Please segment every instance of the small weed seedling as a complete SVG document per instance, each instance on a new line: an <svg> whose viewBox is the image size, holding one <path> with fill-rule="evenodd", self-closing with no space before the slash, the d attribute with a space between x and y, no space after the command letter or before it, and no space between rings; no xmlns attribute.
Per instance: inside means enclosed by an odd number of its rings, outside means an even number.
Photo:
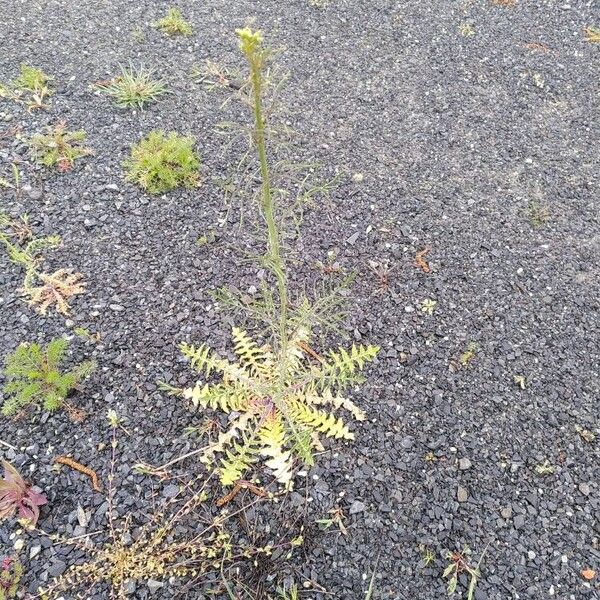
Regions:
<svg viewBox="0 0 600 600"><path fill-rule="evenodd" d="M326 275L339 274L343 274L344 270L337 260L338 252L337 250L329 250L327 253L327 257L326 262L319 260L316 261L316 266L322 273Z"/></svg>
<svg viewBox="0 0 600 600"><path fill-rule="evenodd" d="M88 329L81 327L75 327L73 331L77 336L86 341L93 343L98 343L102 340L102 336L100 332L91 333Z"/></svg>
<svg viewBox="0 0 600 600"><path fill-rule="evenodd" d="M421 311L430 316L432 315L437 305L437 301L432 299L426 298L422 303L421 307Z"/></svg>
<svg viewBox="0 0 600 600"><path fill-rule="evenodd" d="M85 293L85 286L80 273L74 273L69 269L60 269L52 273L40 272L40 266L43 261L41 253L45 249L58 247L61 242L60 237L54 236L30 239L25 245L19 243L19 234L23 233L23 242L32 236L28 221L23 221L23 229L15 228L15 221L11 221L4 215L0 213L0 242L5 245L10 261L24 268L25 274L23 285L18 291L28 298L27 302L42 314L46 314L49 307L54 305L58 312L65 315L69 314L69 300L72 296Z"/></svg>
<svg viewBox="0 0 600 600"><path fill-rule="evenodd" d="M185 20L179 8L173 7L168 9L166 16L158 20L153 26L171 36L179 35L188 36L192 35L193 31L191 24Z"/></svg>
<svg viewBox="0 0 600 600"><path fill-rule="evenodd" d="M142 27L138 25L134 27L131 31L130 36L132 41L138 44L140 44L144 42L146 38L144 31Z"/></svg>
<svg viewBox="0 0 600 600"><path fill-rule="evenodd" d="M473 600L476 588L480 575L480 566L486 552L485 549L476 566L472 567L468 562L468 558L470 554L470 549L465 546L461 552L449 552L446 557L450 562L443 573L443 577L449 578L447 589L449 595L453 595L457 588L459 575L464 572L469 576L469 583L467 591L467 600Z"/></svg>
<svg viewBox="0 0 600 600"><path fill-rule="evenodd" d="M42 263L41 252L47 249L56 248L60 245L61 240L59 236L52 236L37 238L33 238L31 229L27 215L23 215L20 220L11 220L4 214L0 212L0 242L3 243L7 251L10 261L24 268L28 273L35 270Z"/></svg>
<svg viewBox="0 0 600 600"><path fill-rule="evenodd" d="M526 389L526 377L522 375L515 375L513 379L515 384L523 390Z"/></svg>
<svg viewBox="0 0 600 600"><path fill-rule="evenodd" d="M24 480L16 469L8 462L2 461L4 473L3 479L0 479L0 521L6 520L16 515L21 523L28 528L34 527L39 517L39 507L47 503L46 498L39 489L31 486Z"/></svg>
<svg viewBox="0 0 600 600"><path fill-rule="evenodd" d="M23 573L23 569L22 565L16 557L6 556L0 562L0 600L7 600L16 598L20 583Z"/></svg>
<svg viewBox="0 0 600 600"><path fill-rule="evenodd" d="M196 187L199 183L199 172L200 162L194 151L195 138L179 136L175 133L169 133L167 137L163 131L152 131L136 145L132 147L131 158L125 161L124 165L127 171L126 179L141 186L145 190L152 194L158 194L166 192L178 187Z"/></svg>
<svg viewBox="0 0 600 600"><path fill-rule="evenodd" d="M2 406L2 414L7 417L14 416L22 409L32 404L41 404L44 410L53 411L62 407L69 393L73 390L91 374L97 365L92 361L85 361L69 371L61 372L60 366L64 359L68 348L68 342L62 338L53 339L44 349L37 343L21 343L14 352L8 356L4 373L6 380L4 391L6 398Z"/></svg>
<svg viewBox="0 0 600 600"><path fill-rule="evenodd" d="M216 235L213 230L209 230L207 233L200 236L196 239L196 245L199 247L203 247L208 246L212 244L216 241Z"/></svg>
<svg viewBox="0 0 600 600"><path fill-rule="evenodd" d="M99 91L106 94L111 97L120 108L137 108L142 109L148 104L156 101L159 97L167 92L165 84L160 80L153 79L153 71L149 70L142 66L137 68L130 64L129 67L121 67L121 74L118 76L106 81L97 82L95 86Z"/></svg>
<svg viewBox="0 0 600 600"><path fill-rule="evenodd" d="M6 86L2 86L3 95L4 95L18 102L23 102L27 104L29 112L46 107L44 102L53 92L49 87L49 83L52 79L41 70L26 64L20 64L20 75Z"/></svg>
<svg viewBox="0 0 600 600"><path fill-rule="evenodd" d="M549 221L550 217L550 213L548 207L538 201L530 201L528 208L529 217L532 225L537 228L543 226Z"/></svg>
<svg viewBox="0 0 600 600"><path fill-rule="evenodd" d="M575 430L584 441L591 444L595 441L596 437L595 433L582 427L579 425L575 425Z"/></svg>
<svg viewBox="0 0 600 600"><path fill-rule="evenodd" d="M424 544L420 544L419 548L421 556L422 568L426 568L435 561L435 556L431 548Z"/></svg>
<svg viewBox="0 0 600 600"><path fill-rule="evenodd" d="M459 358L459 362L462 367L467 367L471 362L475 356L478 350L478 346L476 342L470 341L468 345L466 350L461 354Z"/></svg>
<svg viewBox="0 0 600 600"><path fill-rule="evenodd" d="M386 294L390 289L390 275L393 270L387 262L369 261L369 269L375 276L379 284L376 293L381 294Z"/></svg>
<svg viewBox="0 0 600 600"><path fill-rule="evenodd" d="M217 88L230 88L236 90L240 90L244 85L241 74L237 71L226 66L209 59L207 59L204 66L200 67L196 66L192 67L191 76L192 80L196 83L205 85L210 90Z"/></svg>
<svg viewBox="0 0 600 600"><path fill-rule="evenodd" d="M74 131L67 131L66 122L62 122L53 127L48 127L45 135L40 134L33 136L29 142L30 150L33 158L42 164L48 167L56 167L59 172L63 173L71 170L76 160L77 160L92 153L91 149L84 146L84 142L86 138L86 134L84 130Z"/></svg>
<svg viewBox="0 0 600 600"><path fill-rule="evenodd" d="M346 518L341 507L337 506L329 510L328 513L331 516L328 518L320 519L316 521L320 529L325 530L329 529L331 526L335 525L340 531L343 535L347 535L347 530L343 522L344 519Z"/></svg>
<svg viewBox="0 0 600 600"><path fill-rule="evenodd" d="M464 23L463 23L459 26L459 30L460 34L464 37L469 37L474 35L475 34L475 30L471 24L467 22Z"/></svg>
<svg viewBox="0 0 600 600"><path fill-rule="evenodd" d="M298 586L294 583L292 583L289 589L281 588L277 588L277 594L281 600L299 600L299 590Z"/></svg>
<svg viewBox="0 0 600 600"><path fill-rule="evenodd" d="M21 197L21 174L17 165L17 163L13 162L11 163L12 179L12 183L6 178L0 176L0 188L14 189L15 195L17 199ZM2 226L1 222L0 226Z"/></svg>
<svg viewBox="0 0 600 600"><path fill-rule="evenodd" d="M584 32L585 40L591 43L600 43L600 28L596 27L589 26L584 28Z"/></svg>
<svg viewBox="0 0 600 600"><path fill-rule="evenodd" d="M543 463L536 465L534 470L537 475L542 476L553 474L555 471L555 467L546 459Z"/></svg>

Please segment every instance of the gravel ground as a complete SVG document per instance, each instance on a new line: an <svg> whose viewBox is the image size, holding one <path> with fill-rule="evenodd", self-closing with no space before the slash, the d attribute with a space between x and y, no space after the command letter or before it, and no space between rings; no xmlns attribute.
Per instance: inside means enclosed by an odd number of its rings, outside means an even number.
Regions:
<svg viewBox="0 0 600 600"><path fill-rule="evenodd" d="M105 528L106 498L74 471L53 469L53 456L66 453L95 469L105 482L110 468L110 433L105 414L110 407L125 419L116 463L116 512L140 522L160 497L169 497L173 484L133 473L135 462L164 463L198 446L182 430L202 421L181 402L157 391L158 379L188 385L193 378L175 346L180 340L206 341L221 352L227 348L231 318L217 310L208 292L226 283L248 292L259 275L231 249L241 235L216 180L231 172L235 159L214 127L224 119L247 123L246 108L191 81L192 65L211 59L242 67L233 30L253 18L274 46L285 48L277 61L291 76L283 97L287 120L298 132L292 151L300 159L313 155L343 179L331 198L306 213L296 247L302 259L296 268L298 284L315 277L314 263L334 249L343 268L357 273L347 328L354 338L382 345L382 353L355 399L370 416L358 427L356 443L330 445L278 511L258 508L254 518L265 540L297 518L305 522L306 546L291 560L270 560L246 574L260 598L287 576L313 585L302 598L362 599L375 566L375 598L444 598L444 553L470 546L475 561L486 550L475 599L600 599L599 579L584 580L582 569L600 570L598 443L584 441L575 426L598 433L599 297L598 177L599 173L598 45L583 41L583 27L600 24L600 12L593 2L518 1L512 9L487 2L332 0L320 8L307 1L178 2L195 29L195 36L170 40L149 26L168 6L158 1L0 1L1 81L13 79L22 60L53 74L57 88L49 111L30 114L14 103L2 102L4 129L19 125L25 137L60 119L85 130L95 154L66 176L50 174L29 163L23 164L23 197L2 191L2 207L14 215L27 211L39 234L60 233L65 244L48 259L53 266L71 266L85 274L89 291L75 300L71 318L35 315L18 297L19 271L0 256L1 355L23 341L46 341L80 326L102 334L98 344L73 339L74 358L95 357L101 367L74 400L88 415L77 425L65 413L0 424L0 438L18 449L0 451L48 493L39 528L71 537ZM195 135L203 161L203 187L152 199L123 180L121 164L133 142L154 127ZM154 67L174 92L141 113L116 109L107 98L90 91L89 83L114 75L118 65L130 61ZM3 553L24 539L25 582L31 592L83 556L80 550L3 525L0 535ZM129 589L130 597L205 597L210 581L191 589L142 581ZM10 175L10 160L27 159L25 144L11 137L0 139L1 176ZM338 504L345 511L347 534L317 531L314 521ZM549 220L537 227L532 221L531 204L547 208ZM414 265L415 253L428 247L429 274ZM389 266L387 286L382 286L369 261ZM192 458L176 474L184 479L202 471ZM218 239L202 249L196 238L214 228ZM478 347L466 368L458 359L472 341ZM419 545L430 547L436 559L424 568ZM553 473L540 477L534 468L548 459ZM431 316L420 310L426 298L438 302ZM526 377L525 390L515 384L514 376ZM78 504L88 516L78 523Z"/></svg>

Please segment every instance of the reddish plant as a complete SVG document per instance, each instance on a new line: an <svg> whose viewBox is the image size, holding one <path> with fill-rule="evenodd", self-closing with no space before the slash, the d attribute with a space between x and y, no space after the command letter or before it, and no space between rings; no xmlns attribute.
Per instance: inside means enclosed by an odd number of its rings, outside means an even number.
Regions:
<svg viewBox="0 0 600 600"><path fill-rule="evenodd" d="M47 499L38 488L28 485L15 468L8 462L2 461L4 472L4 477L0 481L0 521L10 518L16 514L20 519L24 519L30 527L35 526L39 517L39 507L47 503Z"/></svg>

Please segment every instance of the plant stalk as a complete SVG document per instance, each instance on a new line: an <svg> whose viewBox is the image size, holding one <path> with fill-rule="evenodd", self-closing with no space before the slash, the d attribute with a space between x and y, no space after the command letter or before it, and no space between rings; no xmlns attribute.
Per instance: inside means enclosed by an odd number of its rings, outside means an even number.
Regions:
<svg viewBox="0 0 600 600"><path fill-rule="evenodd" d="M286 357L288 338L287 326L288 310L288 301L285 265L281 255L279 234L275 218L275 209L271 186L266 144L265 125L262 109L262 86L261 57L255 56L249 57L253 94L253 103L255 127L255 139L258 151L262 184L262 212L267 224L268 232L267 252L268 266L276 278L280 303L279 327L281 356Z"/></svg>

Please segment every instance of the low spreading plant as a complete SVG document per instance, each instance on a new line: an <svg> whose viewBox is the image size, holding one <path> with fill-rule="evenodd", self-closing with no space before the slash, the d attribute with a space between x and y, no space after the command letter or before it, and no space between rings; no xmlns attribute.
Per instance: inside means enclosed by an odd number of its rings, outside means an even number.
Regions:
<svg viewBox="0 0 600 600"><path fill-rule="evenodd" d="M20 582L23 575L23 568L21 563L16 557L6 556L0 562L0 600L8 600L17 597L17 593L19 590Z"/></svg>
<svg viewBox="0 0 600 600"><path fill-rule="evenodd" d="M312 448L322 449L319 435L350 440L355 436L334 412L342 407L359 420L365 419L364 412L342 393L364 380L359 373L377 354L379 347L354 345L349 349L331 350L320 357L310 346L313 328L323 310L336 304L330 298L318 300L313 307L304 296L292 307L289 297L286 266L281 247L281 223L278 219L275 198L280 196L272 187L267 150L267 133L262 100L264 79L263 74L269 54L262 44L262 33L245 28L237 31L241 49L250 67L251 101L254 123L251 137L256 147L261 187L256 197L266 229L266 250L260 261L269 273L262 290L263 304L249 307L255 318L264 319L272 330L271 343L259 345L241 329L234 327L232 333L237 362L230 362L216 355L204 344L198 347L182 344L182 352L203 377L193 388L171 391L181 393L195 405L232 414L229 429L203 452L201 460L218 472L222 485L234 485L261 457L285 489L292 489L293 467L296 457L308 464L313 463ZM219 380L209 381L214 373Z"/></svg>
<svg viewBox="0 0 600 600"><path fill-rule="evenodd" d="M148 104L154 102L161 96L167 92L165 84L160 80L153 79L153 71L149 70L142 66L136 68L132 64L127 67L120 67L121 71L120 75L106 81L97 82L95 86L99 91L106 94L112 98L119 107L124 108L137 108L142 109Z"/></svg>
<svg viewBox="0 0 600 600"><path fill-rule="evenodd" d="M86 361L63 373L60 368L68 349L69 343L63 337L52 340L45 348L36 343L22 343L8 356L4 373L5 379L4 392L6 396L2 406L2 414L7 417L14 416L22 409L32 404L41 404L44 410L51 411L61 408L69 394L94 371L96 364L92 361Z"/></svg>
<svg viewBox="0 0 600 600"><path fill-rule="evenodd" d="M127 171L126 179L139 185L148 192L152 194L158 194L166 192L178 187L196 187L199 183L199 172L200 162L194 150L195 138L180 136L172 132L167 135L162 131L152 131L136 145L132 146L131 158L125 161L124 165Z"/></svg>
<svg viewBox="0 0 600 600"><path fill-rule="evenodd" d="M27 104L29 111L45 107L44 101L47 97L51 96L53 92L49 86L49 83L53 78L45 74L42 70L24 63L20 65L20 75L8 84L4 86L0 86L1 95L9 97L18 102L23 102Z"/></svg>
<svg viewBox="0 0 600 600"><path fill-rule="evenodd" d="M0 241L6 239L20 245L24 244L33 238L33 232L29 221L29 217L26 213L14 219L9 218L5 213L0 212Z"/></svg>
<svg viewBox="0 0 600 600"><path fill-rule="evenodd" d="M158 20L153 26L171 36L179 35L188 36L192 35L193 29L190 23L185 20L179 8L175 7L172 7L168 9L166 16Z"/></svg>
<svg viewBox="0 0 600 600"><path fill-rule="evenodd" d="M25 269L25 275L22 287L17 290L27 298L27 302L42 314L46 314L49 307L53 305L60 314L68 315L70 310L69 299L74 295L85 293L85 284L80 273L75 273L70 269L60 269L52 273L41 271L41 265L43 261L42 251L60 246L61 240L59 236L53 236L34 238L28 220L11 220L0 212L0 242L5 245L10 261Z"/></svg>
<svg viewBox="0 0 600 600"><path fill-rule="evenodd" d="M208 489L212 482L210 477L198 476L180 485L178 494L156 505L145 517L145 522L138 523L139 516L129 512L117 519L114 506L117 489L114 475L116 466L120 431L129 436L114 410L108 415L112 433L112 455L108 480L105 540L91 547L86 540L75 538L66 540L57 536L51 536L55 540L79 549L81 558L70 565L64 573L38 590L40 597L55 600L63 598L66 589L72 597L88 597L97 584L109 589L107 597L123 599L131 598L131 582L154 580L174 580L188 579L187 587L197 586L202 578L212 579L211 590L220 598L217 581L220 574L225 586L229 574L238 577L242 562L246 559L256 560L277 551L285 552L289 558L301 540L297 537L291 538L286 531L269 534L270 544L261 547L248 540L242 544L237 544L230 531L229 522L244 514L258 500L249 500L240 507L215 515L209 498ZM165 588L163 595L170 597Z"/></svg>
<svg viewBox="0 0 600 600"><path fill-rule="evenodd" d="M17 515L23 524L28 527L34 527L39 517L39 507L47 503L47 499L38 488L32 487L24 480L16 469L11 464L6 461L2 461L4 472L3 479L0 479L0 521L9 519Z"/></svg>
<svg viewBox="0 0 600 600"><path fill-rule="evenodd" d="M59 172L66 172L72 169L75 161L92 153L91 149L84 145L86 134L84 130L74 131L68 131L65 122L61 122L55 126L47 127L47 133L34 135L29 141L30 151L35 160L48 167L57 167Z"/></svg>
<svg viewBox="0 0 600 600"><path fill-rule="evenodd" d="M83 280L83 275L72 270L63 268L51 273L37 273L38 285L34 285L33 283L24 285L19 291L25 296L28 304L36 309L40 314L45 315L50 307L54 306L56 311L61 314L66 315L70 314L70 306L69 302L71 297L85 293L86 284Z"/></svg>

